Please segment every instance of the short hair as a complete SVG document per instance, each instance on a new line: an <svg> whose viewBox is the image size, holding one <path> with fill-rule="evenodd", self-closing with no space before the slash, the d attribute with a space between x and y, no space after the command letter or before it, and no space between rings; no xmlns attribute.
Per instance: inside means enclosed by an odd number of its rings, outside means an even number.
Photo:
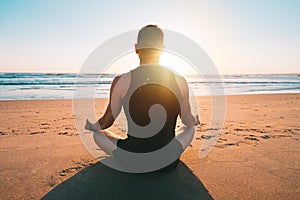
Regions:
<svg viewBox="0 0 300 200"><path fill-rule="evenodd" d="M162 30L156 25L149 24L141 29L138 34L137 43L138 48L141 49L162 49L164 46L164 34Z"/></svg>

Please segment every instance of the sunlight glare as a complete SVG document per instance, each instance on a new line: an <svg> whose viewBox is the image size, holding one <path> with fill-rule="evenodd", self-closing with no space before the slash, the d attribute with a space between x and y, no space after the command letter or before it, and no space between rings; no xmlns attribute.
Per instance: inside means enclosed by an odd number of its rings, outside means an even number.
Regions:
<svg viewBox="0 0 300 200"><path fill-rule="evenodd" d="M160 64L173 70L178 73L182 75L191 75L198 74L194 67L182 58L174 54L167 52L164 51L161 55L160 60Z"/></svg>

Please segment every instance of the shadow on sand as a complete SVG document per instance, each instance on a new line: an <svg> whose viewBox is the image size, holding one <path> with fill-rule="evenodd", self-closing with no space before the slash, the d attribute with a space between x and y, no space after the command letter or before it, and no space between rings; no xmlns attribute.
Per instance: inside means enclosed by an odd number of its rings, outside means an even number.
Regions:
<svg viewBox="0 0 300 200"><path fill-rule="evenodd" d="M148 199L186 199L190 200L195 199L213 199L200 181L183 162L180 161L176 169L168 172L160 172L144 174L133 174L121 172L110 168L99 162L91 166L86 168L56 187L43 197L42 199L119 199L125 200L126 199L139 199L143 200Z"/></svg>

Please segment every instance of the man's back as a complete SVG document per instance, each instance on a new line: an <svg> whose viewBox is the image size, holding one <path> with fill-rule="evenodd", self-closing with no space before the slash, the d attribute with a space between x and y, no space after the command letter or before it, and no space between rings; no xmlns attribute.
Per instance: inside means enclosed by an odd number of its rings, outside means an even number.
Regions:
<svg viewBox="0 0 300 200"><path fill-rule="evenodd" d="M180 108L181 94L174 75L172 72L158 65L143 65L131 71L131 81L126 94L122 100L122 104L127 118L128 126L128 138L125 140L121 140L118 142L118 146L127 151L139 153L151 152L160 149L169 143L175 136L175 129L177 118L180 112Z"/></svg>

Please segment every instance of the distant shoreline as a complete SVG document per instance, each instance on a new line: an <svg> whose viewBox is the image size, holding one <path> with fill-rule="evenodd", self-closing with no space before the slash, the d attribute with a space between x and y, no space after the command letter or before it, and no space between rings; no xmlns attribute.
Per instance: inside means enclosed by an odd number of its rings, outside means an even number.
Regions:
<svg viewBox="0 0 300 200"><path fill-rule="evenodd" d="M34 99L72 99L75 88L86 89L84 88L93 89L94 94L89 94L89 97L94 96L98 98L107 98L109 93L110 86L116 74L104 74L100 75L94 74L57 73L56 73L0 73L0 100L11 100ZM209 76L192 75L186 76L187 81L193 93L192 96L205 96L224 94L228 95L255 94L265 94L300 93L300 78L299 74L280 74L272 75L268 74L250 75L239 75L235 75Z"/></svg>
<svg viewBox="0 0 300 200"><path fill-rule="evenodd" d="M300 90L299 93L279 93L261 94L232 94L224 95L225 97L227 96L232 98L237 97L244 97L251 96L255 97L272 96L278 96L295 95L300 95ZM18 101L16 102L27 101L38 101L36 102L43 101L41 102L50 101L72 101L76 99L71 98L67 98L65 99L11 99L0 99L0 102L11 102ZM93 98L96 100L104 100L108 101L108 98L104 97L100 97L98 98ZM209 98L212 96L194 96L197 98Z"/></svg>
<svg viewBox="0 0 300 200"><path fill-rule="evenodd" d="M300 72L291 72L283 73L280 72L276 73L219 73L220 76L236 76L253 75L293 75L300 76ZM31 72L23 71L25 72L19 71L21 72L7 71L0 71L0 74L42 74L57 75L68 74L72 74L76 75L81 73L78 72ZM97 73L85 73L88 75L117 75L121 73L105 73L101 74ZM196 75L198 74L182 74L188 76Z"/></svg>

